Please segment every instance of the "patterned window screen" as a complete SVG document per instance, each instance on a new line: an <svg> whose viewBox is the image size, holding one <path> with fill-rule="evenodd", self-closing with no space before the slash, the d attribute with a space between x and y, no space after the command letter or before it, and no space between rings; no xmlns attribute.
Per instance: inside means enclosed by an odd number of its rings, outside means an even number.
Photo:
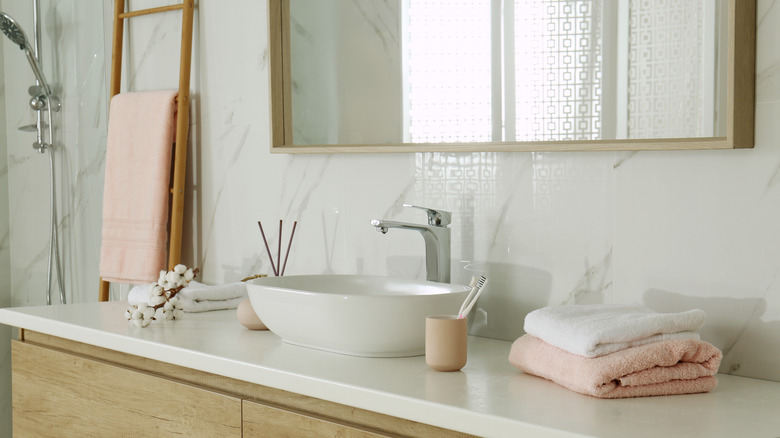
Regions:
<svg viewBox="0 0 780 438"><path fill-rule="evenodd" d="M676 0L659 1L655 0L631 0L629 28L631 50L628 65L628 138L663 138L709 136L713 134L703 132L701 99L703 91L702 72L704 1Z"/></svg>
<svg viewBox="0 0 780 438"><path fill-rule="evenodd" d="M622 111L615 119L623 138L654 138L706 136L707 113L702 120L701 108L709 106L703 93L712 93L702 75L704 28L707 0L628 0L627 14L605 13L604 7L614 13L621 2L600 0L407 0L409 58L405 62L408 86L406 103L408 131L406 142L490 142L496 123L504 141L596 140L614 135L602 131L602 117L606 115L605 105L610 105L610 114ZM604 66L602 35L606 24L628 29L628 54L617 53L628 61ZM491 7L502 9L502 38L498 45L491 38ZM624 108L614 102L601 102L606 86L628 95ZM491 116L492 99L500 99L506 121ZM613 73L614 83L602 83L604 68ZM603 22L605 16L615 17L627 26ZM502 80L495 81L494 71L502 71ZM491 50L500 50L503 56L491 56Z"/></svg>
<svg viewBox="0 0 780 438"><path fill-rule="evenodd" d="M590 140L600 138L601 52L601 0L547 0L543 1L514 1L515 85L516 141Z"/></svg>
<svg viewBox="0 0 780 438"><path fill-rule="evenodd" d="M601 0L517 0L505 10L514 13L514 19L504 20L503 39L512 39L512 44L502 44L503 50L514 46L514 51L507 59L514 59L514 89L500 90L504 83L490 82L493 69L502 69L502 65L492 65L491 46L491 4L502 0L408 0L408 37L409 56L407 63L409 142L470 142L491 141L492 123L502 124L503 120L492 120L491 111L492 97L497 89L505 104L512 105L516 115L516 138L501 138L505 140L557 140L598 138L599 121L600 39L599 21Z"/></svg>

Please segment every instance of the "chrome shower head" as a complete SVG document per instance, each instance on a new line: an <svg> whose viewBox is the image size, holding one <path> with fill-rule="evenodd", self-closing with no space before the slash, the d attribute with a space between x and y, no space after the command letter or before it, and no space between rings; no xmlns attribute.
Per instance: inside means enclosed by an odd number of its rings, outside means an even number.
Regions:
<svg viewBox="0 0 780 438"><path fill-rule="evenodd" d="M52 97L51 90L45 78L34 53L24 32L14 19L4 12L0 12L0 29L12 42L20 47L25 53L35 76L42 88L42 90L46 97Z"/></svg>
<svg viewBox="0 0 780 438"><path fill-rule="evenodd" d="M21 28L12 17L4 13L0 13L0 29L9 39L23 50L26 50L27 42L26 36Z"/></svg>

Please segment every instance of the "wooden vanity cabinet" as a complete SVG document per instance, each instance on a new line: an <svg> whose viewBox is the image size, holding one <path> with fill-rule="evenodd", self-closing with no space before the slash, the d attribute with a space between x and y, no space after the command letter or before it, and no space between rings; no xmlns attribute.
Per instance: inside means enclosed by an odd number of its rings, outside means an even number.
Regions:
<svg viewBox="0 0 780 438"><path fill-rule="evenodd" d="M471 436L428 425L195 370L30 331L22 330L19 341L12 342L13 435L47 437L94 436L283 437L461 437Z"/></svg>
<svg viewBox="0 0 780 438"><path fill-rule="evenodd" d="M186 436L241 437L241 399L129 369L30 344L15 342L13 346L12 384L13 394L13 428L15 436L65 437L70 436L165 436L180 434Z"/></svg>
<svg viewBox="0 0 780 438"><path fill-rule="evenodd" d="M376 437L388 437L389 435L381 434L323 419L300 414L287 410L245 400L243 404L243 436L254 438L303 437L337 437L341 438Z"/></svg>

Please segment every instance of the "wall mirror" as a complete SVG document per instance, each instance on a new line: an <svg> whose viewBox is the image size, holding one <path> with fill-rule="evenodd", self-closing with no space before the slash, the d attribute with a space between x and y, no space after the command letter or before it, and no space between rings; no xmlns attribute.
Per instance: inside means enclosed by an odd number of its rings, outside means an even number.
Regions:
<svg viewBox="0 0 780 438"><path fill-rule="evenodd" d="M485 0L457 1L430 0L269 0L269 50L273 152L291 153L467 151L653 150L749 148L753 146L755 51L755 0Z"/></svg>

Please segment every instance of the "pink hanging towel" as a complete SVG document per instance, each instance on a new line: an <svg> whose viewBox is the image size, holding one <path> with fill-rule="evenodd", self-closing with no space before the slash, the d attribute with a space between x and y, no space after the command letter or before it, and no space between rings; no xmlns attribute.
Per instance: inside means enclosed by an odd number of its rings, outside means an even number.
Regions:
<svg viewBox="0 0 780 438"><path fill-rule="evenodd" d="M139 284L153 282L158 278L160 270L166 268L167 238L167 226L171 161L176 122L176 102L177 91L173 90L120 93L113 97L110 104L105 173L102 240L99 272L104 281Z"/></svg>

